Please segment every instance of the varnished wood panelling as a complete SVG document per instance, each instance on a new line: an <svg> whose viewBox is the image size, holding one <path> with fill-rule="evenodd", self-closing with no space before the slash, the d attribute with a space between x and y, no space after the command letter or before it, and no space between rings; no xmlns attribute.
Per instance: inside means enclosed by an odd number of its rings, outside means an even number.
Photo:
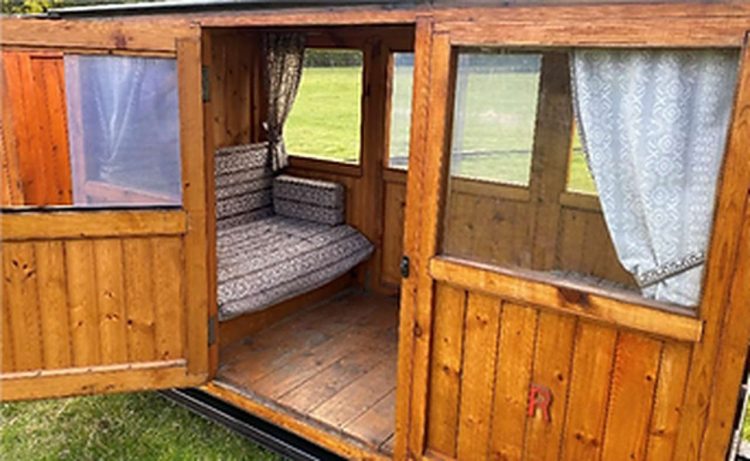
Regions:
<svg viewBox="0 0 750 461"><path fill-rule="evenodd" d="M11 116L6 122L11 124L4 128L13 141L5 145L3 178L18 189L12 194L13 186L2 205L59 205L72 203L72 194L67 132L65 88L62 53L41 53L4 51L2 56L4 79L3 97Z"/></svg>
<svg viewBox="0 0 750 461"><path fill-rule="evenodd" d="M534 364L531 383L539 383L549 388L554 399L550 406L550 421L540 417L527 419L524 446L526 459L539 461L559 459L565 416L568 406L568 391L570 386L572 357L575 340L577 322L575 318L540 311L533 362Z"/></svg>
<svg viewBox="0 0 750 461"><path fill-rule="evenodd" d="M492 417L489 459L520 460L523 453L528 390L531 383L534 353L534 347L537 331L538 313L536 309L503 303L502 318L498 340L498 362L494 384L494 401L492 405ZM472 293L470 299L477 295ZM484 347L491 347L491 343Z"/></svg>
<svg viewBox="0 0 750 461"><path fill-rule="evenodd" d="M181 332L185 322L183 291L184 287L182 237L156 237L150 238L55 240L35 242L4 242L3 247L3 296L4 348L3 373L50 371L87 367L181 359L185 357L184 336Z"/></svg>
<svg viewBox="0 0 750 461"><path fill-rule="evenodd" d="M610 380L610 391L604 442L602 453L603 459L611 459L621 457L632 460L645 460L650 421L654 405L654 394L660 359L662 344L658 341L632 333L620 332L615 349L615 357ZM679 389L674 391L680 393Z"/></svg>
<svg viewBox="0 0 750 461"><path fill-rule="evenodd" d="M559 243L556 252L556 267L598 277L617 282L629 287L636 287L633 277L623 268L618 259L601 211L574 209L563 207L559 232Z"/></svg>
<svg viewBox="0 0 750 461"><path fill-rule="evenodd" d="M395 284L400 283L401 273L400 275L399 265L403 251L403 232L404 216L406 201L406 185L394 182L385 182L384 222L383 235L382 243L383 247L382 254L382 281L386 283Z"/></svg>
<svg viewBox="0 0 750 461"><path fill-rule="evenodd" d="M490 435L490 426L495 408L489 404L492 400L498 349L496 345L500 326L501 304L499 299L479 294L472 294L468 297L465 316L461 384L458 417L456 454L459 460L469 460L485 457Z"/></svg>
<svg viewBox="0 0 750 461"><path fill-rule="evenodd" d="M531 262L529 227L532 210L527 203L521 203L494 196L460 192L452 190L448 199L442 245L444 253L453 256L463 256L471 258L481 255L482 260L505 266L528 267Z"/></svg>
<svg viewBox="0 0 750 461"><path fill-rule="evenodd" d="M452 287L446 284L439 284L436 290L436 302L434 326L434 338L431 361L429 414L427 438L427 446L431 449L451 457L455 456L458 420L460 389L463 363L462 358L466 309L466 292L462 289Z"/></svg>
<svg viewBox="0 0 750 461"><path fill-rule="evenodd" d="M501 298L471 291L439 282L437 286L429 390L426 451L436 458L530 460L631 459L668 459L673 453L691 347L689 343L659 340L648 335L606 326L571 315L562 315L531 306L516 305ZM548 418L542 407L530 411L531 387L549 390Z"/></svg>

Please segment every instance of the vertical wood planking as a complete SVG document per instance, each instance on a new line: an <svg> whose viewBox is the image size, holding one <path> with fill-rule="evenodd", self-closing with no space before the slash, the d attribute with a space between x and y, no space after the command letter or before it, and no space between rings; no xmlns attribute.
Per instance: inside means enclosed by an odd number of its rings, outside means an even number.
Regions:
<svg viewBox="0 0 750 461"><path fill-rule="evenodd" d="M125 284L125 298L127 302L127 337L130 361L149 361L156 360L155 345L155 322L154 307L157 291L163 288L155 283L156 272L153 267L152 242L148 238L123 239L123 256Z"/></svg>
<svg viewBox="0 0 750 461"><path fill-rule="evenodd" d="M527 403L533 363L535 338L537 333L538 313L535 308L504 303L499 335L498 362L494 385L494 400L492 404L492 435L490 439L490 459L520 460L522 456L526 422Z"/></svg>
<svg viewBox="0 0 750 461"><path fill-rule="evenodd" d="M3 292L4 315L9 316L9 322L12 332L14 362L16 371L34 370L41 369L44 363L39 310L37 295L37 270L34 253L33 243L4 243L2 247L3 255L3 271L4 275Z"/></svg>
<svg viewBox="0 0 750 461"><path fill-rule="evenodd" d="M608 412L603 449L603 459L614 459L618 457L624 457L631 460L645 460L650 422L654 400L654 394L662 346L661 342L636 333L621 332L618 338L610 391Z"/></svg>
<svg viewBox="0 0 750 461"><path fill-rule="evenodd" d="M19 168L20 163L17 138L10 89L8 83L12 77L12 71L9 76L9 66L14 60L14 53L2 51L2 67L0 71L0 89L2 100L2 120L0 120L0 134L2 138L0 146L2 150L0 157L2 172L2 205L24 205L23 185Z"/></svg>
<svg viewBox="0 0 750 461"><path fill-rule="evenodd" d="M402 282L399 328L398 381L394 454L395 458L418 457L422 455L424 446L426 399L429 369L426 363L429 359L429 338L423 339L416 334L428 326L423 323L425 316L429 317L429 313L420 313L420 309L433 305L430 296L426 305L422 302L420 285L431 291L433 287L427 270L429 255L421 252L427 249L421 244L423 236L422 209L417 205L422 202L426 191L437 188L437 184L426 184L431 181L424 177L422 171L428 172L433 170L425 167L429 164L427 143L428 137L428 121L430 102L430 88L432 52L432 23L430 19L418 19L415 31L415 43L412 121L410 128L410 169L408 174L407 195L407 208L404 231L404 253L410 257L413 265L413 275ZM429 248L434 252L434 244Z"/></svg>
<svg viewBox="0 0 750 461"><path fill-rule="evenodd" d="M211 373L209 361L208 329L209 313L214 310L215 293L209 293L210 279L216 276L210 252L208 235L215 232L215 217L207 214L213 208L208 203L215 198L209 195L213 156L204 152L201 54L200 27L192 26L193 37L177 40L177 63L179 84L181 153L184 208L188 215L188 233L184 236L183 245L184 288L185 292L177 307L186 317L187 331L180 334L181 340L184 336L189 373L194 375Z"/></svg>
<svg viewBox="0 0 750 461"><path fill-rule="evenodd" d="M38 280L38 295L41 320L41 333L43 345L44 361L44 368L49 369L70 367L72 363L69 309L67 295L67 288L64 243L60 241L34 242Z"/></svg>
<svg viewBox="0 0 750 461"><path fill-rule="evenodd" d="M72 240L65 243L65 251L67 275L67 288L70 313L70 322L73 362L74 366L80 367L100 363L101 352L100 347L96 280L93 241L87 240Z"/></svg>
<svg viewBox="0 0 750 461"><path fill-rule="evenodd" d="M501 315L501 301L497 298L472 292L468 297L466 310L464 350L462 364L462 376L456 453L459 460L483 459L486 455L490 431L490 423L493 407L489 404L492 400L497 354L496 347Z"/></svg>
<svg viewBox="0 0 750 461"><path fill-rule="evenodd" d="M591 323L581 321L575 340L575 351L573 355L572 370L563 442L562 460L574 461L599 459L603 438L603 432L607 414L607 406L609 398L609 387L617 332L610 328Z"/></svg>
<svg viewBox="0 0 750 461"><path fill-rule="evenodd" d="M662 354L654 402L653 414L651 419L646 459L669 460L673 459L676 437L679 424L690 358L691 348L690 344L676 343L665 343Z"/></svg>
<svg viewBox="0 0 750 461"><path fill-rule="evenodd" d="M430 385L428 411L428 424L427 445L430 449L454 458L456 447L456 431L458 420L458 409L462 368L463 336L466 307L466 291L444 284L437 285Z"/></svg>
<svg viewBox="0 0 750 461"><path fill-rule="evenodd" d="M71 174L68 147L66 104L63 74L63 62L62 55L48 56L32 57L31 64L34 80L33 94L35 98L36 106L39 110L38 117L34 121L36 128L35 133L42 142L41 147L40 158L46 166L41 167L45 173L40 185L43 189L44 204L72 204Z"/></svg>
<svg viewBox="0 0 750 461"><path fill-rule="evenodd" d="M101 351L101 363L106 364L126 363L128 359L128 348L126 328L126 310L125 292L123 280L123 266L122 243L117 239L102 239L93 241L95 264L100 343Z"/></svg>
<svg viewBox="0 0 750 461"><path fill-rule="evenodd" d="M177 238L153 238L154 279L155 293L154 299L156 328L155 333L156 354L158 360L170 360L183 357L185 334L183 327L185 321L182 275L182 242Z"/></svg>
<svg viewBox="0 0 750 461"><path fill-rule="evenodd" d="M549 460L558 460L560 455L560 445L567 404L568 389L570 381L571 361L574 350L574 341L576 330L576 318L544 312L540 312L534 359L534 369L531 382L548 387L553 395L550 407L550 421L546 421L540 414L528 419L524 446L526 459L538 461Z"/></svg>

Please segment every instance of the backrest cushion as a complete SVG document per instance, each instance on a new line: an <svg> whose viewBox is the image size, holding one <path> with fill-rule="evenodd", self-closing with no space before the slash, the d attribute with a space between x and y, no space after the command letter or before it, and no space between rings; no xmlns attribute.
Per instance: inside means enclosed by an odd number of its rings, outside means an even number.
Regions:
<svg viewBox="0 0 750 461"><path fill-rule="evenodd" d="M273 180L273 206L276 214L284 216L332 225L344 223L344 187L337 183L296 177L288 175L280 175Z"/></svg>
<svg viewBox="0 0 750 461"><path fill-rule="evenodd" d="M268 159L268 143L257 143L223 148L216 151L215 158L215 181L217 229L221 230L250 222L273 214L272 203L272 186L273 176Z"/></svg>

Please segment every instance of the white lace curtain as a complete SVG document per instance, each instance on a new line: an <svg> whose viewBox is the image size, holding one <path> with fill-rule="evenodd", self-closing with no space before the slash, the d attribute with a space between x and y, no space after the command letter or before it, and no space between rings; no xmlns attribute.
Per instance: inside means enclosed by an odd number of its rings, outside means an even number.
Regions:
<svg viewBox="0 0 750 461"><path fill-rule="evenodd" d="M267 93L267 103L268 111L265 126L268 137L272 170L277 171L287 166L288 158L283 139L283 126L293 106L301 78L303 66L305 42L305 35L298 33L268 33L263 36L263 45L265 60L264 82Z"/></svg>
<svg viewBox="0 0 750 461"><path fill-rule="evenodd" d="M704 261L711 231L717 179L725 148L737 73L738 54L734 51L714 50L576 50L572 55L571 68L577 117L590 168L596 184L607 225L621 263L635 278L645 296L658 300L694 307L699 301Z"/></svg>

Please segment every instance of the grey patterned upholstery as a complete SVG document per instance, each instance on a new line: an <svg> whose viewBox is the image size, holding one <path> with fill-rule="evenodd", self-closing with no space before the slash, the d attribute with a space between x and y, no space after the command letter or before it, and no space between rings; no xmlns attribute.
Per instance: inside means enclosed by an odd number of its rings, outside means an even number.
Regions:
<svg viewBox="0 0 750 461"><path fill-rule="evenodd" d="M350 270L371 256L373 245L361 234L350 226L343 224L344 190L341 185L302 179L284 175L274 179L267 163L268 152L266 143L222 149L216 153L217 242L219 319L226 320L247 313L261 310L324 285ZM282 204L278 214L274 213L276 199L290 203L293 207Z"/></svg>
<svg viewBox="0 0 750 461"><path fill-rule="evenodd" d="M334 225L344 223L344 187L340 184L285 175L280 175L273 180L273 202L274 212L278 215L313 221L325 224Z"/></svg>

